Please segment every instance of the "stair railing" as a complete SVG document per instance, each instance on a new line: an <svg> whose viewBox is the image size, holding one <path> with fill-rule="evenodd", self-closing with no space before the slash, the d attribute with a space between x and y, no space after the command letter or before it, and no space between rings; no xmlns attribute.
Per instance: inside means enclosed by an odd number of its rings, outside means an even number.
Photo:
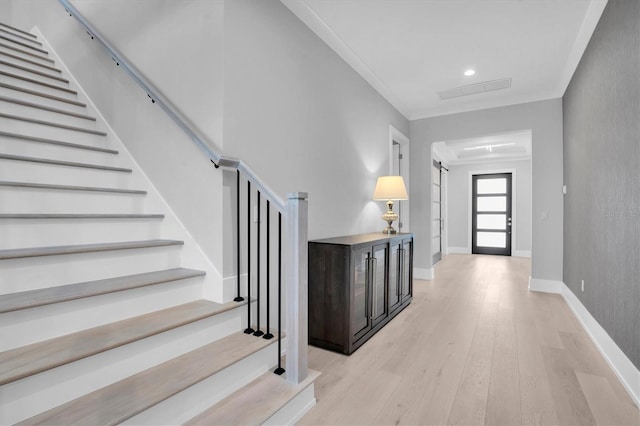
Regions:
<svg viewBox="0 0 640 426"><path fill-rule="evenodd" d="M241 231L243 227L240 223L241 195L241 181L246 181L247 219L245 231L247 235L247 251L246 260L247 272L246 295L248 300L246 333L261 338L269 339L274 338L271 327L271 319L272 263L277 264L277 308L278 366L273 373L283 374L285 370L281 365L282 317L282 288L285 283L287 355L286 359L286 377L289 382L300 383L307 377L307 343L308 339L307 302L307 217L308 210L306 193L289 193L285 202L259 178L247 164L240 160L223 156L207 138L131 63L67 0L59 0L68 14L76 19L84 28L91 39L99 42L118 66L124 70L147 94L151 101L162 109L216 167L236 172L236 218L237 272L236 276L237 292L235 301L240 302L245 300L241 293ZM277 257L273 259L270 252L272 230L271 214L277 215ZM255 246L251 236L252 196L257 209ZM254 285L258 293L255 299L251 293L251 267L253 263L257 268ZM263 259L262 252L266 253L266 281L261 283ZM253 303L257 312L254 318L256 330L251 318ZM260 228L264 217L266 221L266 232ZM266 305L260 298L261 292L267 296ZM266 242L261 244L260 235L266 234ZM266 321L264 332L260 323L263 317ZM266 202L265 212L261 213L262 202ZM285 231L284 255L282 241L283 231ZM265 306L267 312L260 312L260 306ZM252 251L258 259L251 260ZM284 217L285 230L281 228ZM284 261L284 277L282 270Z"/></svg>

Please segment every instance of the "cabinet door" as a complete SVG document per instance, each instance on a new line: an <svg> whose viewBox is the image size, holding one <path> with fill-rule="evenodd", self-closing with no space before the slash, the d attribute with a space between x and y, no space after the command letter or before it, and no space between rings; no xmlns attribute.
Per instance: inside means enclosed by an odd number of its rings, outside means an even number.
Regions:
<svg viewBox="0 0 640 426"><path fill-rule="evenodd" d="M371 251L370 247L366 247L362 249L357 249L353 251L354 265L354 273L351 300L351 325L350 329L355 341L371 329L370 299Z"/></svg>
<svg viewBox="0 0 640 426"><path fill-rule="evenodd" d="M412 277L413 273L412 268L413 263L412 259L413 251L413 239L406 239L402 241L401 258L402 265L401 270L402 275L401 282L401 297L403 303L412 297L412 285L413 287Z"/></svg>
<svg viewBox="0 0 640 426"><path fill-rule="evenodd" d="M373 246L371 261L371 281L372 303L372 325L374 326L379 322L386 318L388 313L387 297L386 293L387 285L387 265L388 255L387 257L388 248L387 243Z"/></svg>
<svg viewBox="0 0 640 426"><path fill-rule="evenodd" d="M389 311L391 312L401 305L401 284L402 280L401 267L401 254L402 244L396 240L392 240L390 245L389 262L389 273L388 284L389 290L388 294L389 302Z"/></svg>

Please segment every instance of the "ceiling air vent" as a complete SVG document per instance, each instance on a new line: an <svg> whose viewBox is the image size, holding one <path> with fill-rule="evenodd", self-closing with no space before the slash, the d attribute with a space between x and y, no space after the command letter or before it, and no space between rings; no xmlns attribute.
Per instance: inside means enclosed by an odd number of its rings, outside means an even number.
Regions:
<svg viewBox="0 0 640 426"><path fill-rule="evenodd" d="M439 92L438 93L441 100L451 99L458 97L476 94L491 91L506 89L511 87L511 78L501 79L467 85Z"/></svg>

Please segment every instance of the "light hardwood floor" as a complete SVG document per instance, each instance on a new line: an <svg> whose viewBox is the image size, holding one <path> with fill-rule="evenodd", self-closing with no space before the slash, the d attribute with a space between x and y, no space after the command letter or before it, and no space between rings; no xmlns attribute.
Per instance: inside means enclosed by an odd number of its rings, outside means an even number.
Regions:
<svg viewBox="0 0 640 426"><path fill-rule="evenodd" d="M432 281L415 280L413 303L350 357L313 347L309 350L309 367L322 373L316 384L317 405L300 420L299 424L343 425L448 424L473 425L483 424L508 425L530 424L553 425L640 425L640 413L560 295L528 292L529 259L494 256L448 255L436 267L436 278Z"/></svg>

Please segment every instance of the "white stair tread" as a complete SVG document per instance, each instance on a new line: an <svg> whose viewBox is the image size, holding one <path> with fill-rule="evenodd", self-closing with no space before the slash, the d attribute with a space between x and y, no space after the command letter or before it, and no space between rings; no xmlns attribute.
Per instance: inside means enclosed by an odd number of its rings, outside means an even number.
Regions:
<svg viewBox="0 0 640 426"><path fill-rule="evenodd" d="M37 75L46 78L68 84L69 80L65 78L52 74L28 67L17 64L12 62L8 62L0 59L0 65L1 65Z"/></svg>
<svg viewBox="0 0 640 426"><path fill-rule="evenodd" d="M35 84L45 87L76 95L77 95L77 91L64 87L52 84L39 80L30 78L16 74L0 70L0 75ZM2 45L0 42L0 46Z"/></svg>
<svg viewBox="0 0 640 426"><path fill-rule="evenodd" d="M0 117L43 125L65 129L75 131L88 133L103 136L107 136L106 132L75 126L71 126L54 122L47 121L41 120L20 116L10 114L0 113Z"/></svg>
<svg viewBox="0 0 640 426"><path fill-rule="evenodd" d="M72 111L47 106L10 97L0 96L0 101L11 103L27 107L34 108L51 112L59 114L66 115L91 121L96 121L96 118L85 114L76 113Z"/></svg>
<svg viewBox="0 0 640 426"><path fill-rule="evenodd" d="M32 425L41 424L51 425L56 424L118 424L189 387L213 375L240 360L274 343L274 340L267 340L238 332L211 343L173 359L50 410L19 423Z"/></svg>
<svg viewBox="0 0 640 426"><path fill-rule="evenodd" d="M32 34L27 34L32 37L28 37L14 30L15 31L9 31L7 28L3 27L4 28L0 28L0 32L22 40L23 40L42 46L42 43L37 40L37 36L35 39Z"/></svg>
<svg viewBox="0 0 640 426"><path fill-rule="evenodd" d="M28 63L28 64L43 68L61 74L62 70L59 69L48 65L42 64L36 61L34 61L6 52L0 52L0 55L4 56L13 60L17 60L21 62Z"/></svg>
<svg viewBox="0 0 640 426"><path fill-rule="evenodd" d="M10 132L0 131L0 137L5 137L24 140L26 141L44 143L63 146L71 148L83 149L88 150L102 152L112 154L118 154L118 151L110 149L79 144L56 140L52 139L44 138L33 136L14 133Z"/></svg>
<svg viewBox="0 0 640 426"><path fill-rule="evenodd" d="M5 154L0 154L0 159L8 160L29 162L64 166L86 168L109 171L131 173L133 169L116 167L85 163L74 162L55 160L42 158Z"/></svg>
<svg viewBox="0 0 640 426"><path fill-rule="evenodd" d="M57 255L64 255L96 252L133 249L170 246L175 245L183 245L183 241L156 239L154 240L132 241L108 243L69 245L61 246L33 247L25 248L0 250L0 260Z"/></svg>
<svg viewBox="0 0 640 426"><path fill-rule="evenodd" d="M206 272L183 268L175 268L161 271L157 271L99 280L40 289L8 294L0 295L0 313L8 312L88 297L173 281L205 275Z"/></svg>
<svg viewBox="0 0 640 426"><path fill-rule="evenodd" d="M51 59L41 55L34 52L27 51L0 41L0 47L14 51L33 57L52 63L55 61Z"/></svg>
<svg viewBox="0 0 640 426"><path fill-rule="evenodd" d="M32 45L18 41L6 36L0 34L0 39L30 49L39 53L46 54L48 55L48 52L46 50L38 48Z"/></svg>
<svg viewBox="0 0 640 426"><path fill-rule="evenodd" d="M210 408L187 422L186 425L258 425L263 423L297 395L316 380L320 373L314 370L308 370L308 376L302 383L296 384L286 381L284 377L268 372L259 377L249 384L233 393Z"/></svg>
<svg viewBox="0 0 640 426"><path fill-rule="evenodd" d="M30 33L26 31L9 25L4 23L0 22L0 26L2 26L2 27L13 31L30 37L33 39L37 39L37 37L33 34Z"/></svg>
<svg viewBox="0 0 640 426"><path fill-rule="evenodd" d="M72 99L60 97L52 95L46 93L17 86L0 82L0 87L3 88L15 91L26 93L30 95L37 96L44 98L77 106L86 108L87 104Z"/></svg>
<svg viewBox="0 0 640 426"><path fill-rule="evenodd" d="M158 311L51 339L0 353L0 385L8 383L100 353L201 320L238 308L244 304L233 302L221 304L205 300L198 300Z"/></svg>
<svg viewBox="0 0 640 426"><path fill-rule="evenodd" d="M47 184L24 182L4 181L0 181L0 187L15 187L24 188L43 189L58 190L81 191L96 192L113 193L137 195L146 195L148 191L141 190L123 189L117 188L95 187L68 185Z"/></svg>

